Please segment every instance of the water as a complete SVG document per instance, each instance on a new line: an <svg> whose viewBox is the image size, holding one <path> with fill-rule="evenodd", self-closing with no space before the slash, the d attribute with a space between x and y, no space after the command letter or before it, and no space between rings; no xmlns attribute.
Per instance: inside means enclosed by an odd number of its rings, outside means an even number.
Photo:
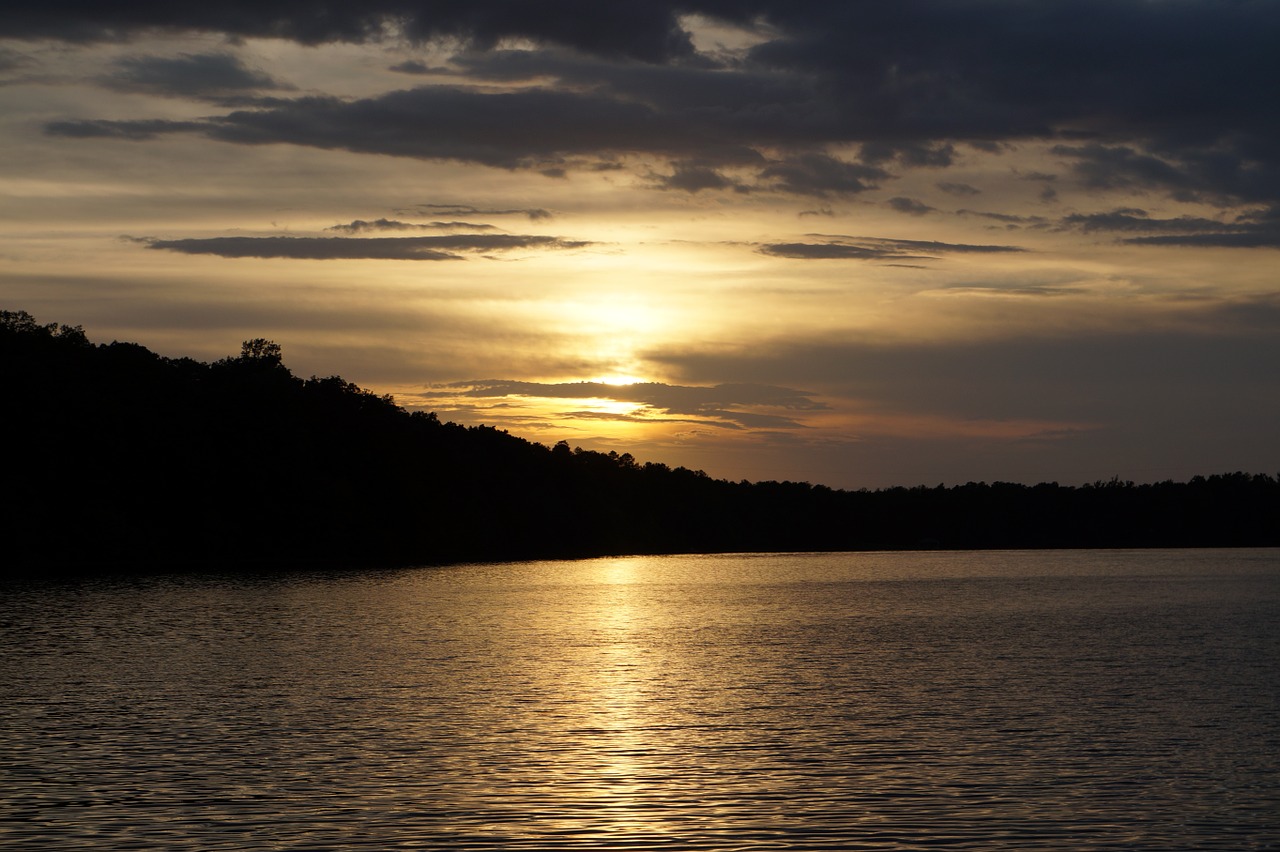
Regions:
<svg viewBox="0 0 1280 852"><path fill-rule="evenodd" d="M209 575L0 585L0 847L19 849L313 850L462 849L1276 849L1280 841L1280 550L823 554L635 558L245 578Z"/></svg>

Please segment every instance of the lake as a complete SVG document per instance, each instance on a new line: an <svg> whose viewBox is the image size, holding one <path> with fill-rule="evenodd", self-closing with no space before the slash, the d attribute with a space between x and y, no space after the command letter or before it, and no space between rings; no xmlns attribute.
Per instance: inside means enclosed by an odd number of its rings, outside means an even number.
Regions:
<svg viewBox="0 0 1280 852"><path fill-rule="evenodd" d="M1235 850L1280 848L1280 550L1220 550L789 554L641 557L353 572L164 576L0 584L0 846L17 849L316 850L471 849Z"/></svg>

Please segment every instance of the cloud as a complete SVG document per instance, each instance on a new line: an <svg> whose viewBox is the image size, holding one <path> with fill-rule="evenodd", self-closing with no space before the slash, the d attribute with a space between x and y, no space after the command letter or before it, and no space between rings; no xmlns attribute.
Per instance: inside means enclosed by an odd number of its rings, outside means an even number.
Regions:
<svg viewBox="0 0 1280 852"><path fill-rule="evenodd" d="M904 197L892 197L886 203L897 212L903 213L914 216L921 216L936 210L937 209L916 199Z"/></svg>
<svg viewBox="0 0 1280 852"><path fill-rule="evenodd" d="M404 90L352 102L330 97L306 97L253 109L244 109L198 121L130 120L51 121L44 128L50 135L144 140L168 133L196 133L221 141L249 145L288 143L311 147L415 158L455 160L508 169L532 168L562 174L556 165L572 157L613 157L619 154L651 154L676 159L675 173L658 179L659 186L693 191L724 188L765 190L820 197L856 194L874 188L889 175L883 169L814 152L800 153L771 161L739 140L735 133L713 121L689 121L640 104L591 95L537 88L503 94L440 86ZM759 186L742 186L717 171L712 164L756 167Z"/></svg>
<svg viewBox="0 0 1280 852"><path fill-rule="evenodd" d="M572 249L590 245L582 241L568 241L557 237L497 234L388 238L306 237L226 237L168 240L151 239L144 241L148 248L191 254L208 254L230 258L342 259L439 260L462 260L456 251L503 251L515 249Z"/></svg>
<svg viewBox="0 0 1280 852"><path fill-rule="evenodd" d="M1082 289L1073 287L1060 287L1031 285L1027 286L992 286L970 285L951 285L934 290L923 291L923 295L962 296L986 296L1002 298L1051 298L1081 295Z"/></svg>
<svg viewBox="0 0 1280 852"><path fill-rule="evenodd" d="M411 75L431 75L435 74L448 73L448 69L440 66L429 66L422 62L415 60L409 60L390 66L388 70Z"/></svg>
<svg viewBox="0 0 1280 852"><path fill-rule="evenodd" d="M337 0L320 8L279 0L212 4L96 3L91 0L52 0L46 3L28 5L6 11L6 35L13 38L58 38L71 41L115 40L154 30L217 32L239 37L282 38L310 45L332 42L364 42L382 40L390 33L398 33L417 43L444 37L455 38L479 48L489 48L506 39L521 38L558 44L601 55L634 57L652 61L689 55L694 51L688 33L681 28L673 3L600 4L553 0L532 4L518 0L416 2L412 0Z"/></svg>
<svg viewBox="0 0 1280 852"><path fill-rule="evenodd" d="M677 163L672 175L656 175L657 183L661 188L680 190L693 193L706 189L715 189L742 188L740 184L722 175L713 168L690 163Z"/></svg>
<svg viewBox="0 0 1280 852"><path fill-rule="evenodd" d="M1180 170L1177 166L1156 156L1139 152L1128 146L1108 146L1096 143L1084 146L1056 145L1051 150L1052 154L1075 159L1071 166L1076 175L1088 186L1101 189L1124 187L1163 188L1183 196L1191 196L1194 188L1194 179Z"/></svg>
<svg viewBox="0 0 1280 852"><path fill-rule="evenodd" d="M1084 214L1073 214L1063 217L1061 222L1064 227L1078 229L1086 233L1101 232L1194 232L1219 231L1228 226L1218 221L1189 216L1161 219L1151 219L1145 210L1134 208L1123 208L1106 213Z"/></svg>
<svg viewBox="0 0 1280 852"><path fill-rule="evenodd" d="M800 195L826 197L830 195L853 195L878 187L878 183L890 176L879 167L858 163L850 163L824 154L806 153L772 163L760 171L760 178L767 182L771 181L775 189Z"/></svg>
<svg viewBox="0 0 1280 852"><path fill-rule="evenodd" d="M1280 112L1263 107L1256 93L1280 89L1274 45L1280 34L1280 4L1194 0L1160 4L1141 0L993 0L984 3L911 0L873 6L830 2L687 0L592 4L569 0L418 3L411 0L340 0L319 10L279 0L199 6L53 0L7 11L5 34L13 38L114 39L163 30L214 32L235 37L284 38L307 44L378 41L397 34L415 43L450 41L466 48L449 61L453 76L499 84L482 89L440 84L351 100L319 96L265 104L192 123L59 121L48 127L53 134L146 139L163 132L194 132L240 144L287 143L329 149L540 170L553 174L638 153L696 165L671 174L667 185L692 191L738 188L723 169L732 166L755 167L760 188L816 197L854 195L892 179L886 168L945 168L956 165L959 145L992 152L1025 140L1054 140L1070 175L1094 188L1156 188L1182 198L1229 204L1280 202ZM223 53L171 59L139 58L118 68L118 83L205 98L218 85L241 91L270 82ZM698 55L686 26L689 16L753 32L756 44L734 59ZM436 70L412 58L394 67L418 75ZM840 158L856 145L858 162Z"/></svg>
<svg viewBox="0 0 1280 852"><path fill-rule="evenodd" d="M127 57L116 60L110 73L100 78L104 85L117 90L171 96L215 99L255 90L293 88L277 81L263 71L251 69L230 53L184 54L177 57L142 56Z"/></svg>
<svg viewBox="0 0 1280 852"><path fill-rule="evenodd" d="M810 260L921 260L932 259L932 255L950 253L977 253L984 254L1021 252L1026 250L1018 246L957 244L932 241L817 235L807 236L824 238L822 243L776 243L761 245L761 253L777 257Z"/></svg>
<svg viewBox="0 0 1280 852"><path fill-rule="evenodd" d="M946 193L957 196L971 196L981 194L981 190L965 183L949 182L944 181L936 184L937 188Z"/></svg>
<svg viewBox="0 0 1280 852"><path fill-rule="evenodd" d="M449 383L420 394L425 401L457 399L486 400L525 398L548 400L606 400L637 405L634 411L606 411L572 412L573 416L636 422L696 422L727 428L802 428L803 424L793 415L780 414L776 411L811 412L829 410L827 405L812 398L813 394L788 388L745 382L704 387L650 383L616 385L599 382L553 383L499 380L483 380Z"/></svg>
<svg viewBox="0 0 1280 852"><path fill-rule="evenodd" d="M836 243L778 243L762 245L761 253L777 257L796 259L820 260L835 259L878 260L888 258L909 258L913 256L882 249L856 245Z"/></svg>
<svg viewBox="0 0 1280 852"><path fill-rule="evenodd" d="M821 388L827 398L857 399L860 410L979 419L1022 419L1073 424L1143 424L1155 434L1167 431L1166 419L1189 416L1193 407L1221 407L1214 417L1226 425L1236 418L1249 429L1280 416L1275 364L1280 362L1280 301L1272 296L1207 303L1185 315L1182 326L1083 331L1047 336L1014 332L997 338L962 341L826 339L781 338L725 350L670 347L645 353L645 357L691 383L730 382L746 378L783 385L796 384Z"/></svg>
<svg viewBox="0 0 1280 852"><path fill-rule="evenodd" d="M195 121L66 116L45 126L52 136L146 141L168 133L191 133L240 145L289 144L378 155L464 162L562 177L577 169L633 167L640 176L662 173L650 186L692 192L777 192L816 198L849 197L883 186L904 170L953 168L972 151L1003 152L1029 141L1048 141L1063 167L1022 176L1044 183L1039 201L1051 204L1076 183L1097 190L1167 192L1176 199L1236 207L1280 202L1280 112L1264 107L1256 93L1280 89L1274 45L1280 34L1280 4L1258 2L1111 0L992 0L982 3L911 0L875 5L817 2L691 0L596 4L576 2L339 0L318 11L279 0L198 6L53 0L8 11L5 34L15 39L115 40L159 32L191 31L314 43L345 42L453 45L458 51L437 67L412 57L392 67L426 82L442 68L450 82L360 97L250 98L247 94L279 83L227 53L132 57L115 65L110 84L139 91L222 101L227 111ZM753 46L731 54L699 55L688 28L695 20L750 33ZM971 184L941 180L940 191L966 196Z"/></svg>
<svg viewBox="0 0 1280 852"><path fill-rule="evenodd" d="M445 85L390 92L376 97L349 101L326 97L303 97L268 109L240 110L208 119L199 129L211 139L242 144L288 143L320 148L425 159L457 160L502 168L545 168L562 162L566 157L624 153L647 153L680 158L698 155L723 163L759 161L760 156L714 123L683 121L646 105L594 95L535 88L496 94ZM196 129L183 122L175 131Z"/></svg>
<svg viewBox="0 0 1280 852"><path fill-rule="evenodd" d="M1087 186L1098 189L1147 189L1165 192L1177 200L1213 203L1223 205L1280 200L1280 149L1269 142L1244 138L1216 140L1214 144L1167 148L1154 153L1141 151L1129 145L1109 145L1098 143L1080 146L1055 145L1050 152L1071 159L1071 171Z"/></svg>
<svg viewBox="0 0 1280 852"><path fill-rule="evenodd" d="M1195 247L1238 248L1280 248L1280 229L1274 229L1268 232L1240 232L1208 233L1184 235L1158 235L1128 238L1123 241L1128 244Z"/></svg>
<svg viewBox="0 0 1280 852"><path fill-rule="evenodd" d="M544 208L481 208L470 205L460 204L447 204L423 203L405 211L397 211L402 213L409 212L425 215L446 216L493 216L516 215L524 216L533 221L548 220L554 217L552 212Z"/></svg>
<svg viewBox="0 0 1280 852"><path fill-rule="evenodd" d="M947 143L928 144L876 141L863 144L860 150L860 158L863 162L875 164L890 162L895 162L908 167L922 167L943 168L953 164L955 157L954 145Z"/></svg>
<svg viewBox="0 0 1280 852"><path fill-rule="evenodd" d="M1151 218L1143 209L1123 208L1106 213L1068 215L1061 220L1061 227L1091 233L1143 234L1123 238L1122 242L1133 245L1151 245L1232 248L1280 248L1280 208L1249 211L1230 222L1187 216L1168 218Z"/></svg>
<svg viewBox="0 0 1280 852"><path fill-rule="evenodd" d="M495 226L461 221L435 221L423 223L416 223L380 218L372 221L360 220L330 226L325 230L354 234L375 231L438 230L455 230L472 231L495 230Z"/></svg>
<svg viewBox="0 0 1280 852"><path fill-rule="evenodd" d="M1029 216L996 212L979 211L968 209L962 209L955 211L958 216L970 216L988 219L1005 224L1008 228L1031 227L1046 227L1050 221L1045 217L1033 215Z"/></svg>

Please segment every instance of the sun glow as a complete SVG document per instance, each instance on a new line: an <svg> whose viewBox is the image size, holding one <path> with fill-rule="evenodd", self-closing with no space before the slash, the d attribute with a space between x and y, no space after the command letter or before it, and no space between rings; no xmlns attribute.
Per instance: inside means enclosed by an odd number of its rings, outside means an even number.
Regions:
<svg viewBox="0 0 1280 852"><path fill-rule="evenodd" d="M609 374L596 376L590 379L591 382L620 387L643 383L647 380L632 374L618 373Z"/></svg>
<svg viewBox="0 0 1280 852"><path fill-rule="evenodd" d="M644 406L635 402L598 397L574 400L581 410L594 414L620 418L624 419L639 416Z"/></svg>

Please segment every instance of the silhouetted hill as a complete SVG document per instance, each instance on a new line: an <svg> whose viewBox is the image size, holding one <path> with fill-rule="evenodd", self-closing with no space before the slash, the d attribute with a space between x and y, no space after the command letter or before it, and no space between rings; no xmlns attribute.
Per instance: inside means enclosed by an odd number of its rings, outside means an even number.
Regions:
<svg viewBox="0 0 1280 852"><path fill-rule="evenodd" d="M411 413L338 377L299 379L284 366L279 347L263 339L246 342L240 355L211 363L165 358L131 343L92 344L79 327L39 324L25 312L0 312L0 368L10 437L0 520L10 570L423 563L565 557L633 553L803 550L1280 545L1280 481L1267 475L1231 474L1143 485L1113 481L1078 487L997 483L848 492L796 482L734 483L621 455L532 443L491 428L442 423L434 414Z"/></svg>

